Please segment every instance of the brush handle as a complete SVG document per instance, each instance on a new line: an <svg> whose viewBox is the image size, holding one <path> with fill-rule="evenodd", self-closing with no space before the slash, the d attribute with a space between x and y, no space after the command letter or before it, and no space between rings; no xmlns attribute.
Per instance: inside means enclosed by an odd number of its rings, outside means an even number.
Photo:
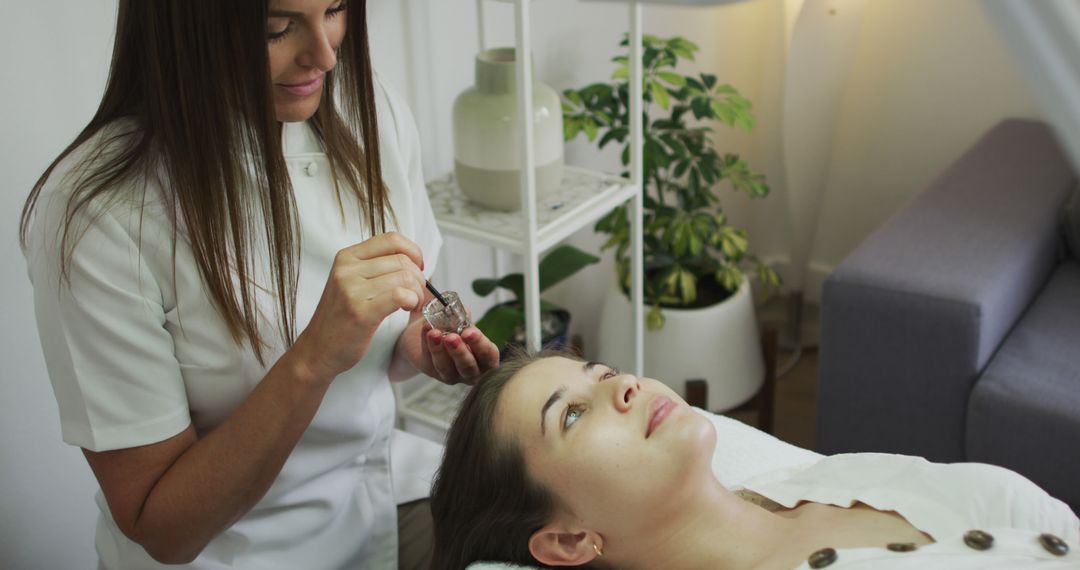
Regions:
<svg viewBox="0 0 1080 570"><path fill-rule="evenodd" d="M429 281L425 281L426 287L444 307L449 306L449 304L443 296Z"/></svg>

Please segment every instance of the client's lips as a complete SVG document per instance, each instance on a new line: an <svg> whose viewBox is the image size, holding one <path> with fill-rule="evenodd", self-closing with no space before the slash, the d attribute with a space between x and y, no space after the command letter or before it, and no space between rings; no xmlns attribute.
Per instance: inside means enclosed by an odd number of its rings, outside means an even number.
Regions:
<svg viewBox="0 0 1080 570"><path fill-rule="evenodd" d="M655 430L676 408L675 404L670 398L660 395L655 397L649 402L648 411L648 418L647 429L645 435L647 439Z"/></svg>

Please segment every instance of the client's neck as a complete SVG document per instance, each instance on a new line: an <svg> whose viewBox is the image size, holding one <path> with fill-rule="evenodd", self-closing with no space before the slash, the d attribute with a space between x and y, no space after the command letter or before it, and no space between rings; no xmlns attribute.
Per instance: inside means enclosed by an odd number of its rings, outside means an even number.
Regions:
<svg viewBox="0 0 1080 570"><path fill-rule="evenodd" d="M621 568L708 568L758 568L774 553L780 540L793 528L793 520L775 515L739 497L723 488L714 478L695 489L694 500L682 501L682 506L656 525L644 540L633 540L634 544L619 550L628 555L625 561L609 560Z"/></svg>

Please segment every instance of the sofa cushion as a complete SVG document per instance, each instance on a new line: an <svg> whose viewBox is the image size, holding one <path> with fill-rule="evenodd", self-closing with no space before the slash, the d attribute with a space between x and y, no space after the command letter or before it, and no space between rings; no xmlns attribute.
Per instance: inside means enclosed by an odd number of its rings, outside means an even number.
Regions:
<svg viewBox="0 0 1080 570"><path fill-rule="evenodd" d="M828 278L823 289L817 451L828 453L875 451L921 455L935 461L962 461L966 455L964 412L975 380L1061 260L1060 214L1078 178L1049 128L1037 122L1010 119L994 127L923 192L853 251Z"/></svg>
<svg viewBox="0 0 1080 570"><path fill-rule="evenodd" d="M1068 259L1057 268L1046 285L1003 343L974 387L969 401L966 434L967 458L972 461L992 463L1013 469L1033 480L1050 493L1080 510L1080 400L1080 302L1080 264Z"/></svg>
<svg viewBox="0 0 1080 570"><path fill-rule="evenodd" d="M1063 227L1067 244L1073 258L1080 263L1080 185L1074 189L1072 194L1063 211Z"/></svg>

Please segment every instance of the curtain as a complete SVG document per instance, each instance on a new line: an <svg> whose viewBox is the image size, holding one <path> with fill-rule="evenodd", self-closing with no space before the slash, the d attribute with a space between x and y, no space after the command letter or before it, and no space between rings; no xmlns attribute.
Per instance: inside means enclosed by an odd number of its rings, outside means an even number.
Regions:
<svg viewBox="0 0 1080 570"><path fill-rule="evenodd" d="M1027 2L1011 0L984 0L984 7L1000 29L1018 62L1020 73L1026 78L1046 117L1051 123L1068 152L1075 167L1080 170L1080 81L1080 4L1073 0L1043 0Z"/></svg>

